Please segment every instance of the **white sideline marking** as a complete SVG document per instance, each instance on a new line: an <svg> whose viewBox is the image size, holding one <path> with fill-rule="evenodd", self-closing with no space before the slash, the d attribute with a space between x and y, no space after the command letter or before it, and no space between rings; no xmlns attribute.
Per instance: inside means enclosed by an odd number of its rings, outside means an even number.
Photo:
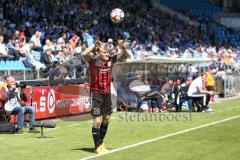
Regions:
<svg viewBox="0 0 240 160"><path fill-rule="evenodd" d="M206 124L191 128L180 131L173 133L172 133L162 136L155 138L140 142L130 145L126 146L111 150L107 153L106 154L96 155L86 157L79 159L82 160L87 160L91 159L105 155L113 153L127 149L131 148L145 144L153 142L170 137L177 135L178 135L192 131L203 128L213 125L228 121L238 118L240 118L240 115L239 115L237 116L236 116L228 118L213 122Z"/></svg>

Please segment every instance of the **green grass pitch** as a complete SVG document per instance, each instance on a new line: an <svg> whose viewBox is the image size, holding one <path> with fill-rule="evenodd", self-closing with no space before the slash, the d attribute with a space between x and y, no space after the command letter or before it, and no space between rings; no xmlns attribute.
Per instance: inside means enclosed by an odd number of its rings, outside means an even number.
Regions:
<svg viewBox="0 0 240 160"><path fill-rule="evenodd" d="M98 157L92 159L115 160L154 160L158 159L177 160L181 159L188 160L218 160L222 159L235 160L239 160L240 144L240 117L232 120L191 131L134 147L123 150ZM79 120L77 118L74 120L58 120L56 129L44 129L46 138L38 138L41 134L31 134L27 133L28 129L25 129L24 135L11 134L0 134L0 160L31 160L35 159L42 160L77 160L94 155L93 142L91 132L91 120ZM191 113L183 112L179 114L169 112L163 115L158 113L151 114L147 113L114 113L104 142L108 149L112 150L162 136L224 119L231 117L240 115L240 99L234 99L211 105L215 110L215 112L209 113Z"/></svg>

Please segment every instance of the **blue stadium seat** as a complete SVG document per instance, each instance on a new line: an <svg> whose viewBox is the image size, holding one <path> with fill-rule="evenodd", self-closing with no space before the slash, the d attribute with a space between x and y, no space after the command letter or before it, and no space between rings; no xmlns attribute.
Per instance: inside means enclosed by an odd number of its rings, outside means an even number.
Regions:
<svg viewBox="0 0 240 160"><path fill-rule="evenodd" d="M14 66L10 69L13 70L26 70L26 69L22 61L12 61L12 66Z"/></svg>
<svg viewBox="0 0 240 160"><path fill-rule="evenodd" d="M0 61L0 70L6 70L7 68L5 61Z"/></svg>
<svg viewBox="0 0 240 160"><path fill-rule="evenodd" d="M42 52L40 52L32 50L32 54L33 54L35 60L40 61L40 59Z"/></svg>
<svg viewBox="0 0 240 160"><path fill-rule="evenodd" d="M24 65L22 61L15 61L19 64L17 64L18 66L18 70L26 70L26 67Z"/></svg>
<svg viewBox="0 0 240 160"><path fill-rule="evenodd" d="M226 14L221 8L212 3L208 0L161 0L161 2L162 4L174 9L178 10L179 11L184 11L192 14L193 16L201 18L211 18L218 12L220 12L222 14Z"/></svg>
<svg viewBox="0 0 240 160"><path fill-rule="evenodd" d="M30 70L28 69L24 66L24 65L22 61L5 61L7 62L3 61L0 61L0 70L2 71L6 71L11 70L9 71L13 70L11 71L16 70L14 71L21 70Z"/></svg>
<svg viewBox="0 0 240 160"><path fill-rule="evenodd" d="M5 65L6 65L7 70L12 70L12 65L10 61L6 61Z"/></svg>

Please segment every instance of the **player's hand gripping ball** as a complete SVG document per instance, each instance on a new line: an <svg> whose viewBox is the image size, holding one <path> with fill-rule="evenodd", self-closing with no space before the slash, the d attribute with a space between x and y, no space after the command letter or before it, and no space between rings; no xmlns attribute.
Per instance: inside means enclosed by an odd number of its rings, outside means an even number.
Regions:
<svg viewBox="0 0 240 160"><path fill-rule="evenodd" d="M112 10L110 15L112 22L117 23L121 23L124 19L124 13L121 9L117 8L116 8Z"/></svg>

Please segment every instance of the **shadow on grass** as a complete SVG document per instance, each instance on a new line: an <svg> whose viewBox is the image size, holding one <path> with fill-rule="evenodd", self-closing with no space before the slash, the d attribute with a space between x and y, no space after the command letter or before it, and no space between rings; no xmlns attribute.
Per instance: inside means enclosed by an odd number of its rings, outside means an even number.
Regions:
<svg viewBox="0 0 240 160"><path fill-rule="evenodd" d="M49 139L54 138L56 137L51 137L46 136L42 137L38 137L36 138L43 139Z"/></svg>
<svg viewBox="0 0 240 160"><path fill-rule="evenodd" d="M70 150L79 150L87 152L94 153L95 152L95 148L77 148L73 149Z"/></svg>
<svg viewBox="0 0 240 160"><path fill-rule="evenodd" d="M74 149L70 149L74 151L74 150L77 151L79 150L92 153L95 153L95 148L76 148ZM109 150L114 149L112 148L106 148Z"/></svg>
<svg viewBox="0 0 240 160"><path fill-rule="evenodd" d="M30 138L43 139L52 139L57 137L45 136L41 137L41 136L34 134L29 136L23 137L26 138Z"/></svg>

